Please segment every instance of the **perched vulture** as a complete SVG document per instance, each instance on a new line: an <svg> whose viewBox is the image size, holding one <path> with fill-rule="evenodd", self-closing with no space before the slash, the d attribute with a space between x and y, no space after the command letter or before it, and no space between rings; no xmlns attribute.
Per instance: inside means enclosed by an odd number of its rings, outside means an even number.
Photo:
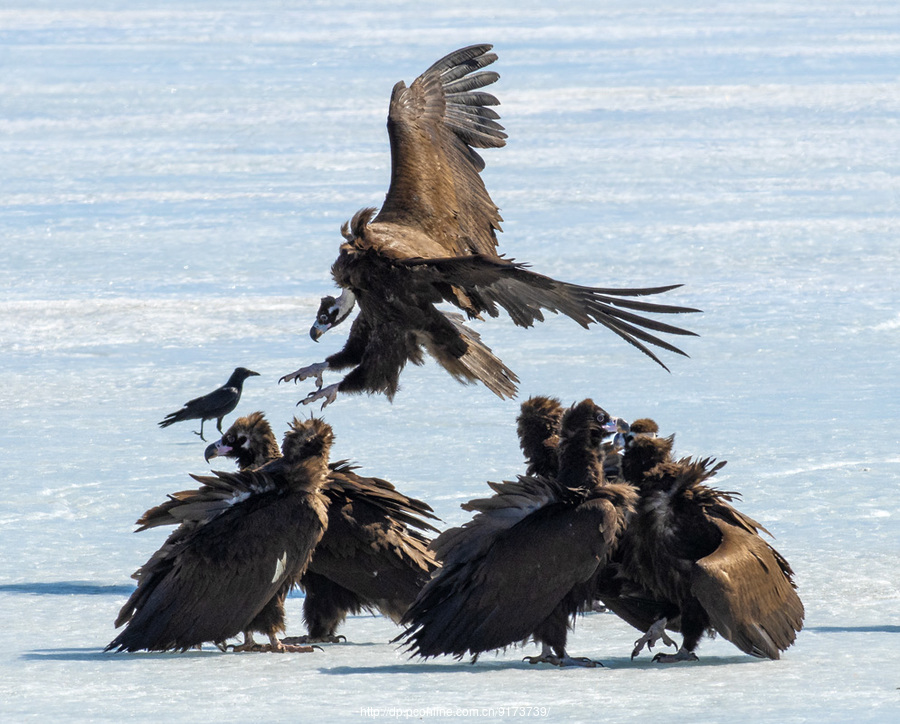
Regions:
<svg viewBox="0 0 900 724"><path fill-rule="evenodd" d="M586 328L592 323L602 324L664 366L646 343L683 355L682 351L653 333L691 335L688 331L642 316L638 312L667 314L699 311L632 299L668 291L680 285L646 288L592 288L561 282L528 270L527 266L497 254L497 234L501 218L480 177L485 163L475 149L505 146L506 135L492 107L500 102L482 89L498 80L498 73L480 70L497 60L489 45L475 45L458 50L437 61L408 87L401 80L393 88L387 122L392 164L390 187L380 211L364 208L341 228L345 240L330 271L342 294L323 298L310 334L314 340L346 319L356 304L360 308L343 349L325 360L283 376L281 381L315 378L318 388L301 402L324 400L323 407L342 393L385 393L391 400L398 389L399 376L406 363L423 364L425 351L462 383L481 382L503 399L515 395L517 378L462 322L461 315L441 312L435 305L444 302L454 305L471 319L506 311L517 326L528 327L544 319L544 310L565 314ZM341 381L323 388L323 372L353 368Z"/></svg>
<svg viewBox="0 0 900 724"><path fill-rule="evenodd" d="M590 593L588 582L614 549L637 496L630 484L604 484L598 450L611 418L587 399L567 411L560 424L557 475L552 478L520 476L517 482L489 483L496 494L490 498L471 501L462 507L477 513L470 522L442 533L432 545L443 566L425 587L403 620L409 626L400 637L411 653L423 657L472 654L476 658L482 652L520 643L532 638L543 646L541 654L525 660L563 665L595 666L591 659L570 657L565 650L570 618L584 606Z"/></svg>
<svg viewBox="0 0 900 724"><path fill-rule="evenodd" d="M205 441L203 434L203 425L207 420L216 419L218 432L222 433L222 421L224 417L235 409L241 397L243 384L247 377L260 375L258 373L242 367L238 367L233 372L225 384L207 395L190 400L179 410L169 414L158 425L163 428L178 422L197 419L201 420L200 432L194 432Z"/></svg>
<svg viewBox="0 0 900 724"><path fill-rule="evenodd" d="M428 547L430 540L423 532L438 532L426 519L437 520L427 503L403 495L385 480L357 475L353 466L341 461L330 465L327 481L322 488L328 507L328 525L299 584L306 592L303 609L308 635L282 639L285 644L339 641L336 631L349 613L356 614L364 610L376 610L398 622L437 565ZM279 454L274 435L260 412L236 421L220 439L205 450L207 459L218 456L234 457L242 468L266 461Z"/></svg>
<svg viewBox="0 0 900 724"><path fill-rule="evenodd" d="M648 591L669 610L636 644L635 655L643 644L663 634L669 615L678 614L683 642L676 654L657 654L653 660L665 663L696 660L695 650L705 631L716 631L744 652L760 658L778 659L802 628L804 609L793 582L793 573L786 560L760 537L760 531L768 533L760 524L735 509L730 503L738 494L715 490L706 484L724 464L709 460L671 459L672 438L656 438L646 434L627 434L622 468L625 478L640 490L640 501L622 542L623 570L626 578Z"/></svg>
<svg viewBox="0 0 900 724"><path fill-rule="evenodd" d="M327 502L320 490L328 476L328 456L332 441L331 427L319 420L295 422L283 439L283 456L251 471L192 477L203 485L200 489L174 495L181 504L153 509L142 518L146 527L160 524L155 518L183 520L159 551L137 572L138 586L119 613L115 626L127 626L105 649L122 651L155 650L186 650L211 640L222 648L226 640L248 630L261 630L269 637L269 651L310 651L309 647L286 647L279 642L276 634L284 629L283 608L268 605L273 598L282 597L303 574L327 524ZM244 648L257 648L246 640Z"/></svg>

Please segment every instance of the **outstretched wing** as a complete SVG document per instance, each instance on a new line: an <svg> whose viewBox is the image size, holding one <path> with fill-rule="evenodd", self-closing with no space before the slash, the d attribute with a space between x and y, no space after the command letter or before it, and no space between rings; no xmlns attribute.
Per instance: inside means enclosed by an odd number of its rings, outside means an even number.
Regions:
<svg viewBox="0 0 900 724"><path fill-rule="evenodd" d="M648 343L675 353L687 356L682 350L648 331L670 334L696 336L693 332L636 314L642 312L665 314L699 312L692 308L652 303L630 298L663 293L681 285L671 285L662 287L621 289L588 287L562 282L528 270L524 265L503 258L474 255L456 258L395 260L416 271L417 276L428 281L443 299L458 306L473 316L483 312L496 317L500 306L507 311L515 324L526 327L544 319L542 310L565 314L586 328L592 322L602 324L649 356L661 366L666 367L644 343Z"/></svg>
<svg viewBox="0 0 900 724"><path fill-rule="evenodd" d="M721 531L723 540L715 552L697 561L694 567L691 590L708 612L712 626L722 635L747 654L778 660L781 652L789 647L802 627L804 608L792 582L792 571L783 557L756 534L717 518L711 518Z"/></svg>
<svg viewBox="0 0 900 724"><path fill-rule="evenodd" d="M493 95L477 90L495 82L500 76L493 72L476 72L494 62L498 56L488 52L492 45L475 45L458 50L437 61L408 87L400 80L393 89L388 118L388 130L391 146L392 170L390 187L381 211L373 223L410 226L422 231L453 255L476 253L494 255L497 243L496 236L501 218L480 177L485 162L473 148L503 147L506 135L496 120L500 116L489 107L500 103Z"/></svg>

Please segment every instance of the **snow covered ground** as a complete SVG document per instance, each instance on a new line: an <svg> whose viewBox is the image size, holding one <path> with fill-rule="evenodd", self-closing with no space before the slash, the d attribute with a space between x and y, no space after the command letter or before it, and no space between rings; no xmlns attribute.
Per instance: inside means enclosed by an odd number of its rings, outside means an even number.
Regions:
<svg viewBox="0 0 900 724"><path fill-rule="evenodd" d="M363 720L381 714L435 721L468 718L486 720L874 722L900 718L900 529L897 503L900 451L900 7L895 1L569 2L560 11L531 0L441 4L397 1L127 2L123 0L7 0L0 9L0 445L3 469L0 511L0 618L8 634L0 662L0 714L4 721L256 721ZM486 342L521 377L520 398L540 392L571 402L589 396L622 417L652 416L677 437L677 452L728 459L719 484L744 493L742 509L768 526L794 569L807 610L806 629L778 663L751 659L721 639L702 643L699 663L666 668L628 657L636 633L608 614L584 616L570 639L572 653L601 659L607 668L581 671L529 666L518 649L470 663L410 660L387 642L398 630L383 618L364 616L346 622L347 642L310 655L103 654L135 569L160 545L165 532L132 533L135 517L207 469L189 423L160 430L155 423L189 398L217 387L238 364L263 373L247 382L239 414L262 408L280 433L309 387L276 385L278 377L340 348L345 330L313 344L306 334L340 240L338 226L358 208L381 203L390 173L384 118L392 84L411 80L445 52L475 42L494 42L507 148L486 151L486 182L505 219L501 250L545 273L577 283L630 286L684 282L668 299L705 310L682 321L702 336L684 342L691 359L667 358L670 375L604 330L585 331L565 318L522 331L501 318L478 326ZM482 387L462 387L430 363L406 370L394 405L381 398L343 398L324 413L337 435L336 452L430 503L449 526L466 520L458 505L522 469L513 426L519 403L499 401ZM289 633L301 632L300 594L288 600Z"/></svg>

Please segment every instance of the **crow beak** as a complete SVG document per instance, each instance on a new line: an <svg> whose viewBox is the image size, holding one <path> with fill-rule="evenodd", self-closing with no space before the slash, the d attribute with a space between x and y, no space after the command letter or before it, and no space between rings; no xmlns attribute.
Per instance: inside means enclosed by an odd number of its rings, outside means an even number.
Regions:
<svg viewBox="0 0 900 724"><path fill-rule="evenodd" d="M252 371L248 371L248 376L260 376L260 373Z"/></svg>
<svg viewBox="0 0 900 724"><path fill-rule="evenodd" d="M231 452L232 448L223 444L221 439L207 446L204 454L205 460L208 463L213 458L226 455Z"/></svg>

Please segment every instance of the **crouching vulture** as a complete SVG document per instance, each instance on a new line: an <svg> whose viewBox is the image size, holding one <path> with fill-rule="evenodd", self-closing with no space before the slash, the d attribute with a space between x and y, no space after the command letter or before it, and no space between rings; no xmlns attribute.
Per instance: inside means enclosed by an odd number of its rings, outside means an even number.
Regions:
<svg viewBox="0 0 900 724"><path fill-rule="evenodd" d="M657 654L653 660L664 663L696 660L695 650L705 631L717 632L741 650L755 657L775 659L793 643L803 624L804 609L793 581L793 573L787 561L759 535L765 528L729 504L738 494L714 489L706 484L725 464L711 460L671 459L672 439L628 433L622 465L624 477L640 490L640 500L622 542L622 568L625 579L650 592L668 614L654 623L643 638L636 642L635 655L644 643L664 635L670 617L677 614L684 642L675 654Z"/></svg>
<svg viewBox="0 0 900 724"><path fill-rule="evenodd" d="M138 586L119 613L115 626L127 625L105 650L134 651L186 650L211 640L222 648L226 640L242 632L261 630L269 637L268 651L310 651L311 647L284 647L275 634L284 630L283 607L269 605L273 598L280 600L304 572L327 524L327 502L321 492L328 474L328 456L332 441L331 428L319 419L302 423L296 420L282 441L282 456L254 470L192 477L203 485L199 490L178 493L166 504L147 512L141 522L146 528L158 524L157 518L183 521L157 553L137 572Z"/></svg>
<svg viewBox="0 0 900 724"><path fill-rule="evenodd" d="M163 428L178 422L195 419L201 419L200 432L195 432L204 442L203 427L206 420L216 419L217 429L221 434L223 417L235 409L241 397L243 384L246 379L251 376L260 376L258 373L243 367L237 367L223 386L205 395L191 400L184 404L181 409L169 414L158 424Z"/></svg>
<svg viewBox="0 0 900 724"><path fill-rule="evenodd" d="M327 502L327 528L299 582L305 593L303 612L308 635L282 639L287 644L339 641L337 630L348 614L357 614L364 610L377 610L397 623L437 565L428 547L430 539L425 533L438 531L428 520L437 520L429 505L401 493L386 480L358 475L355 467L343 461L331 464L322 490ZM261 412L236 420L220 440L210 445L205 452L207 460L217 456L233 457L242 468L259 464L279 454L274 435Z"/></svg>
<svg viewBox="0 0 900 724"><path fill-rule="evenodd" d="M422 364L426 352L462 383L481 382L503 399L515 396L517 378L463 322L461 315L439 311L435 305L445 302L458 307L469 319L498 316L502 307L517 326L528 327L544 319L544 310L567 315L584 327L599 322L665 367L647 344L684 355L683 351L653 333L690 335L694 333L638 314L642 312L667 314L699 311L691 308L657 304L633 298L670 291L680 285L645 288L594 288L565 283L528 270L526 265L501 256L496 251L501 218L479 175L485 163L475 149L503 147L506 135L493 108L500 101L482 89L498 80L498 73L481 70L497 60L489 45L474 45L456 51L437 61L408 87L401 80L393 88L387 122L392 162L390 187L379 213L372 208L361 209L342 227L344 242L330 271L341 295L323 297L310 335L314 340L346 319L356 304L360 308L343 349L322 361L281 377L282 382L315 378L318 388L300 402L333 402L338 393L385 393L391 400L398 389L399 376L406 363ZM353 368L341 381L323 388L323 372Z"/></svg>
<svg viewBox="0 0 900 724"><path fill-rule="evenodd" d="M490 483L494 497L470 501L462 507L477 513L470 522L442 533L432 545L443 566L424 588L403 619L409 626L399 638L414 655L428 657L447 654L460 657L521 643L531 638L542 645L541 654L525 660L560 665L596 666L597 661L569 656L565 649L570 618L589 600L590 586L585 586L614 549L638 495L629 484L605 484L598 450L611 418L587 399L567 410L560 424L557 473L553 478L520 476L516 482Z"/></svg>

